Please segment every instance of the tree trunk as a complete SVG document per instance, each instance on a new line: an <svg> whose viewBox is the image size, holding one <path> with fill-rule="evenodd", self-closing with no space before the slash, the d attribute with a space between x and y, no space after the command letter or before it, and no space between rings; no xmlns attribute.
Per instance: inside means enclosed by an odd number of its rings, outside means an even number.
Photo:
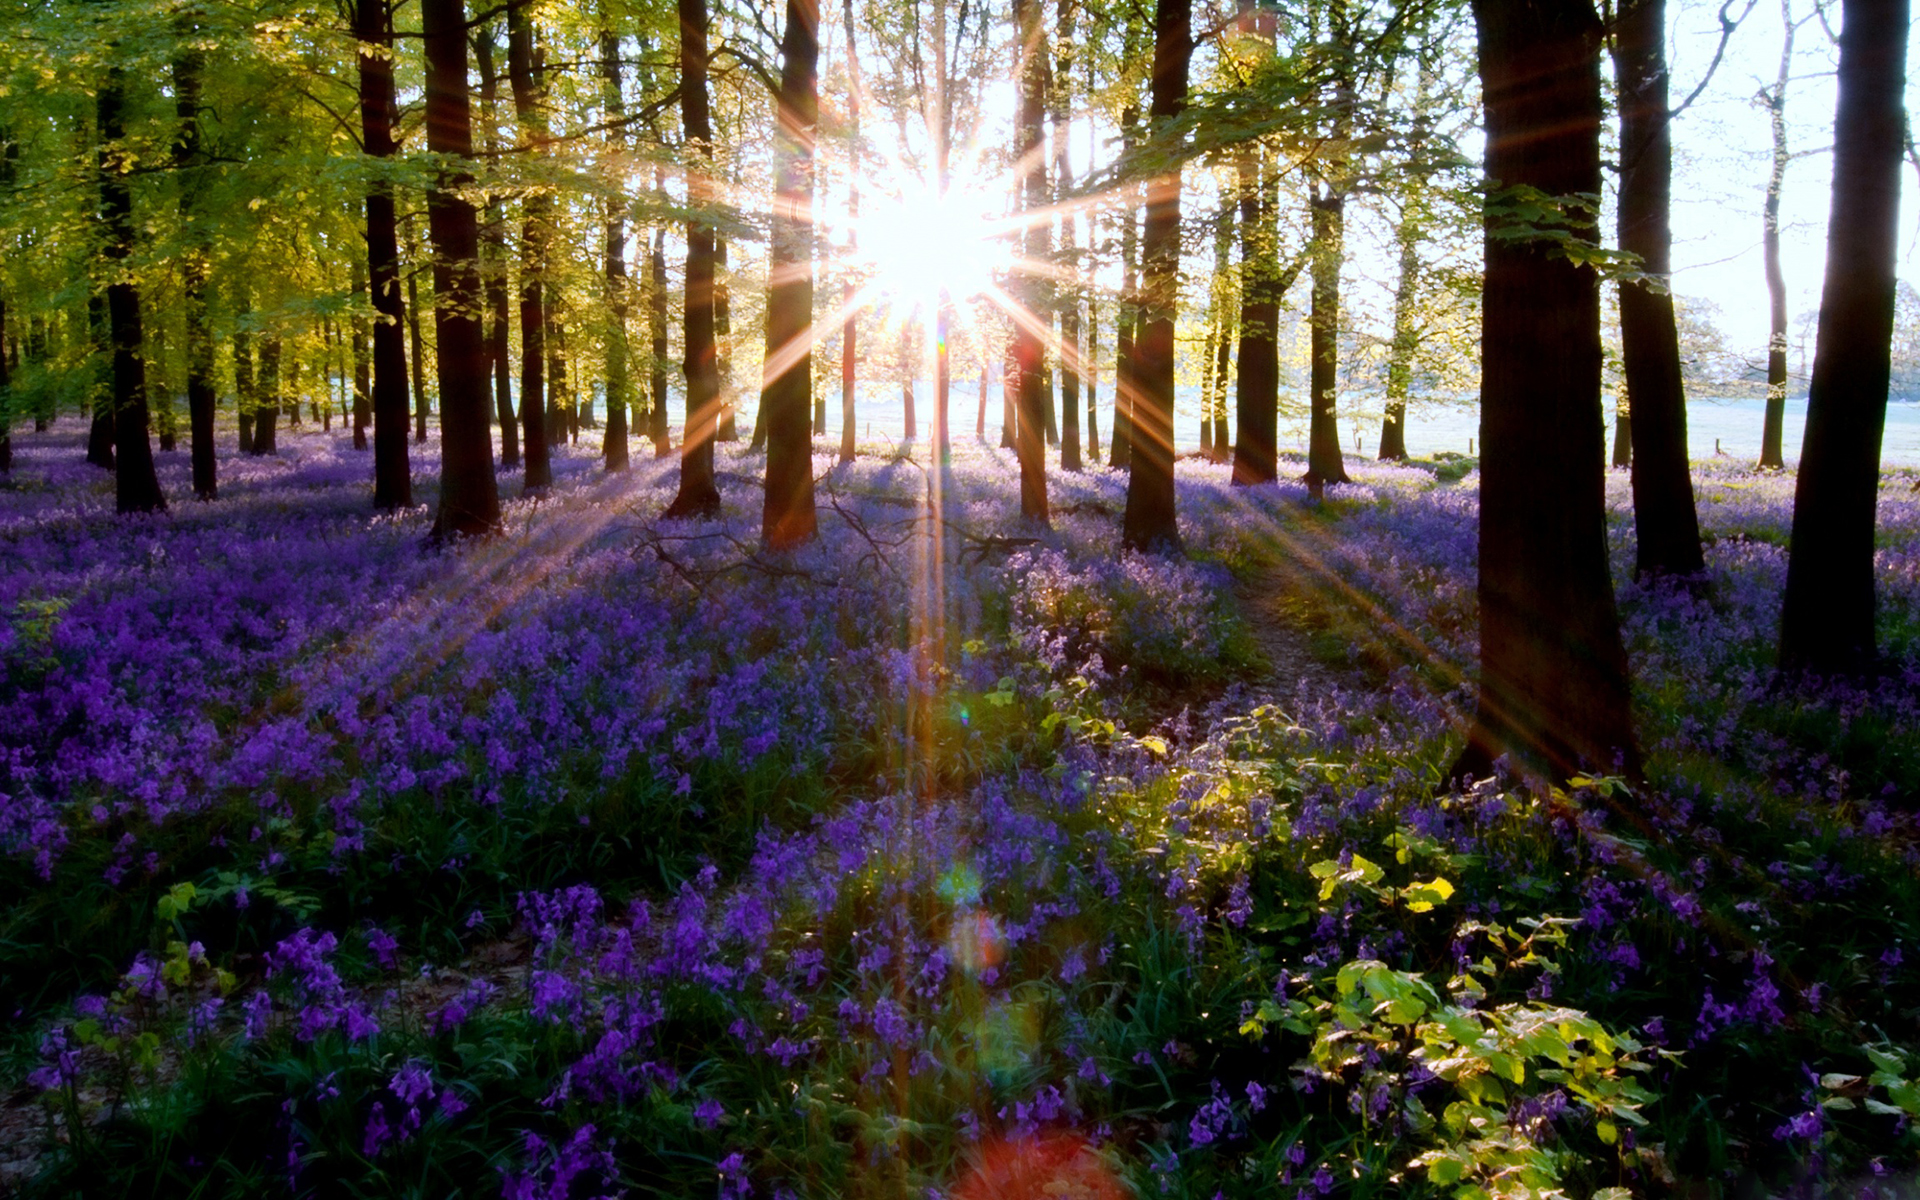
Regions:
<svg viewBox="0 0 1920 1200"><path fill-rule="evenodd" d="M848 63L851 86L848 91L849 137L848 213L850 254L858 248L859 181L863 166L860 120L860 101L863 83L857 50L856 29L853 0L843 0L844 25L846 30ZM850 278L843 286L842 300L846 310L842 328L841 369L842 429L839 459L840 463L852 463L856 456L856 403L858 360L857 315L851 303L856 289Z"/></svg>
<svg viewBox="0 0 1920 1200"><path fill-rule="evenodd" d="M1613 446L1611 460L1611 465L1616 468L1631 468L1633 448L1630 398L1623 390L1616 403Z"/></svg>
<svg viewBox="0 0 1920 1200"><path fill-rule="evenodd" d="M1479 556L1481 675L1475 719L1452 776L1483 777L1503 755L1517 767L1561 780L1586 767L1638 774L1625 659L1606 554L1602 420L1599 283L1596 271L1555 253L1549 239L1504 238L1503 190L1491 190L1486 215ZM1600 193L1600 24L1590 5L1526 0L1474 0L1487 133L1486 168L1490 189L1531 188L1552 196ZM1581 241L1597 241L1593 219L1571 212L1563 227Z"/></svg>
<svg viewBox="0 0 1920 1200"><path fill-rule="evenodd" d="M257 456L277 455L277 426L281 400L281 372L283 345L278 334L265 336L261 344L253 437L251 452Z"/></svg>
<svg viewBox="0 0 1920 1200"><path fill-rule="evenodd" d="M1100 446L1097 416L1099 389L1099 341L1100 325L1097 298L1089 294L1087 314L1087 352L1084 360L1088 367L1086 406L1086 461L1094 465L1100 463Z"/></svg>
<svg viewBox="0 0 1920 1200"><path fill-rule="evenodd" d="M545 315L547 364L547 442L549 447L578 440L578 413L567 379L564 333L558 287L544 288L546 305Z"/></svg>
<svg viewBox="0 0 1920 1200"><path fill-rule="evenodd" d="M180 123L174 150L175 161L183 173L178 206L189 244L183 257L183 302L186 332L186 380L191 438L191 467L194 492L201 500L217 499L217 464L214 429L216 401L213 342L207 299L209 272L206 235L198 209L200 167L204 164L200 124L204 55L193 42L196 35L190 15L180 18L183 43L172 64L176 114Z"/></svg>
<svg viewBox="0 0 1920 1200"><path fill-rule="evenodd" d="M669 309L668 280L665 256L665 228L656 226L650 250L648 303L649 307L650 397L648 416L648 430L656 459L671 455L668 418L669 388L668 363L669 348L668 323ZM663 179L663 169L656 167L656 183Z"/></svg>
<svg viewBox="0 0 1920 1200"><path fill-rule="evenodd" d="M132 196L125 178L120 142L124 139L125 84L121 68L112 66L95 98L99 133L98 182L103 239L102 250L109 278L106 294L109 339L111 347L111 404L117 511L122 514L164 511L167 505L158 483L149 436L149 419L142 348L142 315L138 288L127 276L127 263L133 254L135 237Z"/></svg>
<svg viewBox="0 0 1920 1200"><path fill-rule="evenodd" d="M1066 270L1077 270L1076 215L1066 204L1072 185L1069 132L1074 29L1074 0L1058 0L1055 36L1057 63L1052 78L1052 133L1055 170L1055 202L1060 205L1060 248ZM1062 352L1059 357L1061 447L1061 467L1075 473L1083 469L1079 418L1080 388L1080 362L1078 350L1080 332L1078 288L1069 285L1056 288L1056 308Z"/></svg>
<svg viewBox="0 0 1920 1200"><path fill-rule="evenodd" d="M788 0L778 103L776 190L770 246L765 375L759 405L767 413L768 447L762 522L763 539L769 548L783 550L811 540L816 531L812 465L812 362L810 334L813 302L813 166L817 120L818 8L808 0Z"/></svg>
<svg viewBox="0 0 1920 1200"><path fill-rule="evenodd" d="M473 207L457 190L470 180L456 165L428 191L429 228L434 250L436 365L439 383L442 456L441 491L433 529L435 537L488 534L498 529L500 512L489 419L489 374L480 318L483 296L479 270L477 218ZM421 12L426 55L426 120L429 150L458 164L472 155L464 0L422 0Z"/></svg>
<svg viewBox="0 0 1920 1200"><path fill-rule="evenodd" d="M717 516L721 505L714 471L714 440L719 392L714 320L715 231L706 212L712 201L712 130L708 99L709 23L706 0L676 0L680 25L681 105L685 141L704 162L707 170L688 172L689 216L687 223L684 320L686 412L678 493L665 514L668 518Z"/></svg>
<svg viewBox="0 0 1920 1200"><path fill-rule="evenodd" d="M1201 416L1203 449L1210 461L1226 462L1232 454L1226 433L1226 391L1230 373L1233 336L1233 280L1231 262L1233 223L1232 200L1224 198L1216 221L1215 268L1212 284L1211 359L1202 367L1206 374L1205 396Z"/></svg>
<svg viewBox="0 0 1920 1200"><path fill-rule="evenodd" d="M628 415L633 403L628 343L629 290L626 257L625 202L621 194L606 200L604 271L610 327L606 350L607 421L603 444L604 465L608 471L623 471L629 466ZM604 108L609 124L625 116L618 38L610 31L603 31L600 38L604 87ZM617 127L608 133L609 148L617 162L624 147L624 136Z"/></svg>
<svg viewBox="0 0 1920 1200"><path fill-rule="evenodd" d="M1138 224L1132 204L1125 204L1115 216L1122 224L1122 284L1116 312L1116 361L1113 430L1109 462L1112 467L1123 470L1130 469L1134 442L1132 414L1137 392L1137 360L1135 341L1139 319L1137 266L1138 254ZM1130 101L1122 111L1123 156L1131 151L1136 139L1138 116L1137 110Z"/></svg>
<svg viewBox="0 0 1920 1200"><path fill-rule="evenodd" d="M902 378L904 439L910 441L917 439L917 418L914 389L913 366L908 366Z"/></svg>
<svg viewBox="0 0 1920 1200"><path fill-rule="evenodd" d="M1614 61L1621 124L1618 235L1621 249L1638 256L1645 274L1661 281L1661 291L1645 283L1623 283L1619 296L1624 372L1634 420L1632 478L1637 546L1636 572L1641 578L1655 575L1692 576L1705 569L1688 460L1685 398L1672 296L1665 286L1671 275L1670 195L1672 181L1668 73L1664 52L1666 31L1665 0L1620 0L1615 28Z"/></svg>
<svg viewBox="0 0 1920 1200"><path fill-rule="evenodd" d="M427 437L428 420L430 416L430 403L425 381L424 346L420 316L421 310L417 286L417 269L407 277L407 337L410 350L410 372L414 400L415 422L415 443L424 443Z"/></svg>
<svg viewBox="0 0 1920 1200"><path fill-rule="evenodd" d="M1771 127L1771 163L1763 210L1763 260L1769 300L1770 334L1768 345L1768 385L1764 416L1762 448L1758 466L1783 470L1783 427L1787 385L1787 298L1781 259L1779 220L1781 196L1786 172L1791 161L1785 116L1786 93L1790 79L1796 24L1792 16L1790 0L1782 0L1784 39L1776 81L1772 88L1762 90L1759 97L1769 111Z"/></svg>
<svg viewBox="0 0 1920 1200"><path fill-rule="evenodd" d="M487 358L493 387L495 419L500 429L502 468L521 467L519 432L512 401L510 380L509 275L505 206L497 195L490 193L481 233L481 264L487 316L485 332ZM499 152L498 85L494 36L490 25L476 30L472 39L480 85L484 147L490 154Z"/></svg>
<svg viewBox="0 0 1920 1200"><path fill-rule="evenodd" d="M1313 234L1310 328L1310 405L1308 466L1305 481L1317 497L1326 484L1348 482L1337 423L1338 349L1341 286L1340 277L1344 262L1344 195L1324 187L1310 198Z"/></svg>
<svg viewBox="0 0 1920 1200"><path fill-rule="evenodd" d="M407 364L402 332L405 311L398 286L400 265L395 204L391 185L382 180L371 187L366 200L367 262L371 303L376 315L372 330L373 371L371 403L374 429L375 507L389 510L412 505L407 442L408 410ZM363 48L358 61L364 151L374 158L390 158L398 151L392 133L397 110L392 61L392 17L388 0L356 0L356 36Z"/></svg>
<svg viewBox="0 0 1920 1200"><path fill-rule="evenodd" d="M352 420L353 442L355 450L369 449L367 430L372 421L370 364L366 342L369 334L367 319L355 315L349 323L353 377ZM366 293L365 264L356 259L352 266L353 288L356 298Z"/></svg>
<svg viewBox="0 0 1920 1200"><path fill-rule="evenodd" d="M980 444L985 445L985 432L989 375L989 364L984 356L981 363L976 424L976 439Z"/></svg>
<svg viewBox="0 0 1920 1200"><path fill-rule="evenodd" d="M518 303L521 338L521 375L519 392L524 494L539 496L551 487L550 438L553 426L548 391L546 331L548 258L550 253L552 200L548 193L536 192L522 199L520 294ZM509 47L507 71L522 143L534 148L543 145L547 124L541 112L544 53L536 50L529 15L521 4L508 8Z"/></svg>
<svg viewBox="0 0 1920 1200"><path fill-rule="evenodd" d="M1876 661L1874 541L1881 450L1890 374L1902 148L1905 142L1904 71L1909 23L1908 0L1843 0L1828 250L1804 442L1799 464L1780 641L1780 669L1793 674L1834 675L1866 672Z"/></svg>
<svg viewBox="0 0 1920 1200"><path fill-rule="evenodd" d="M1398 272L1393 311L1393 334L1387 367L1386 398L1378 456L1381 461L1405 461L1408 457L1405 442L1406 406L1411 384L1414 354L1417 348L1416 307L1418 292L1420 227L1416 214L1417 199L1405 196L1395 236L1399 251Z"/></svg>
<svg viewBox="0 0 1920 1200"><path fill-rule="evenodd" d="M1180 248L1180 173L1176 168L1149 181L1142 247L1144 286L1141 329L1135 347L1138 389L1133 407L1133 446L1122 537L1124 547L1143 552L1178 553L1182 548L1175 511L1173 421L1175 393L1175 326ZM1150 115L1157 128L1178 118L1185 106L1191 52L1191 0L1156 0Z"/></svg>
<svg viewBox="0 0 1920 1200"><path fill-rule="evenodd" d="M254 415L257 405L251 331L245 325L250 314L246 297L243 290L236 299L235 323L231 345L236 397L235 403L238 428L238 451L243 454L252 454Z"/></svg>
<svg viewBox="0 0 1920 1200"><path fill-rule="evenodd" d="M1029 521L1044 524L1050 520L1043 439L1048 399L1042 340L1036 325L1047 308L1044 281L1030 274L1024 278L1018 298L1032 319L1014 321L1013 352L1019 379L1016 408L1015 449L1020 469L1021 515ZM1041 34L1042 14L1039 0L1014 0L1014 15L1024 56L1020 77L1014 160L1023 164L1023 201L1027 212L1036 213L1049 203L1042 137L1047 66ZM1048 238L1045 220L1030 219L1025 230L1023 252L1029 260L1040 261L1046 256Z"/></svg>
<svg viewBox="0 0 1920 1200"><path fill-rule="evenodd" d="M1020 385L1018 363L1010 340L1001 376L1002 406L1002 425L1000 443L1000 449L1015 449L1018 425L1017 406Z"/></svg>
<svg viewBox="0 0 1920 1200"><path fill-rule="evenodd" d="M719 414L716 439L723 442L737 441L737 390L734 382L731 353L734 343L732 339L730 277L728 257L729 245L724 235L716 234L715 253L714 314L717 365L720 391Z"/></svg>

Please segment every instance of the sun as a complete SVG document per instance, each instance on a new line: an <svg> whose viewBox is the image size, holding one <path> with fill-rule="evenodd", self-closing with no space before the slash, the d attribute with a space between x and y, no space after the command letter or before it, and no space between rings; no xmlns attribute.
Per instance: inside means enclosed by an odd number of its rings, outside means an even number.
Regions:
<svg viewBox="0 0 1920 1200"><path fill-rule="evenodd" d="M876 198L857 220L858 247L855 257L871 271L869 287L905 307L933 311L944 291L949 302L960 303L986 292L1012 267L1012 248L1008 238L1010 223L996 211L1001 199L963 187L951 187L944 193L915 181Z"/></svg>

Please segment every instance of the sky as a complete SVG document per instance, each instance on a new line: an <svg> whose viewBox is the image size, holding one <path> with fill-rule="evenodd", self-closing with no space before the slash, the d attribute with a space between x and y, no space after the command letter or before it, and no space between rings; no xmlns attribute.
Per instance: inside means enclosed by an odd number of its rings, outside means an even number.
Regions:
<svg viewBox="0 0 1920 1200"><path fill-rule="evenodd" d="M1771 135L1766 111L1752 101L1758 90L1777 76L1783 40L1782 0L1759 0L1729 42L1725 57L1700 100L1675 123L1674 290L1681 297L1706 299L1720 307L1718 321L1732 347L1757 354L1764 348L1768 331L1768 306L1761 250L1763 200L1770 159ZM1826 221L1832 186L1831 144L1837 50L1816 16L1798 28L1787 105L1790 149L1811 152L1789 166L1782 202L1782 259L1788 294L1790 343L1796 337L1802 314L1817 311L1825 260ZM1675 104L1701 80L1718 41L1718 4L1681 0L1669 7ZM1913 168L1904 166L1898 275L1920 283L1920 214ZM1788 0L1796 20L1812 14L1812 0ZM1913 106L1916 57L1909 53L1909 108ZM1828 0L1829 18L1838 29L1838 4Z"/></svg>

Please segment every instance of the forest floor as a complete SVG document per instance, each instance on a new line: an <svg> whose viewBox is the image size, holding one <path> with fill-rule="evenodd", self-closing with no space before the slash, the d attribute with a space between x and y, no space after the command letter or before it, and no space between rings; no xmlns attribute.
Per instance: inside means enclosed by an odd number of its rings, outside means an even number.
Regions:
<svg viewBox="0 0 1920 1200"><path fill-rule="evenodd" d="M77 422L42 434L16 434L17 467L0 494L0 1003L16 1016L0 1049L0 1185L35 1194L368 1195L1073 1196L1682 1195L1896 1191L1920 1157L1920 508L1909 472L1883 483L1878 574L1886 673L1867 684L1783 693L1770 671L1793 479L1714 463L1696 468L1709 578L1691 589L1618 587L1649 784L1598 778L1542 795L1504 778L1444 787L1474 664L1475 480L1466 461L1349 465L1357 480L1314 502L1297 482L1235 490L1212 463L1178 466L1184 560L1116 553L1125 479L1108 469L1052 476L1053 528L1022 526L1011 458L964 442L947 468L877 445L848 467L820 455L821 537L790 556L757 549L759 459L721 446L722 518L663 525L676 464L647 458L608 478L587 445L560 447L550 499L509 499L499 538L429 549L435 444L414 447L417 509L373 515L368 460L338 435L292 430L276 457L223 457L220 501L188 500L184 454L160 455L168 516L115 518L109 477L82 463ZM1628 580L1632 528L1624 473L1608 477L1615 579Z"/></svg>

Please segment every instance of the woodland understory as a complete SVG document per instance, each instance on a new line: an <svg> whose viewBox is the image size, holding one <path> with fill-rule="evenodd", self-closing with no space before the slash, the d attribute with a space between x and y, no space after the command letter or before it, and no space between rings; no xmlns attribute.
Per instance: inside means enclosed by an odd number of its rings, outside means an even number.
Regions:
<svg viewBox="0 0 1920 1200"><path fill-rule="evenodd" d="M1474 459L1350 464L1351 484L1229 486L1229 467L1191 457L1175 469L1183 558L1119 552L1126 475L1106 466L1055 475L1050 530L1020 520L1014 455L962 437L942 467L920 446L863 445L851 464L815 445L819 536L784 554L760 547L761 455L720 443L717 518L662 522L679 464L643 456L617 475L562 441L547 497L507 500L496 538L434 544L438 441L414 447L414 504L374 516L349 432L282 431L279 453L224 461L219 501L117 517L110 479L83 461L84 421L14 435L15 468L0 496L0 1001L13 1016L0 1052L0 1189L31 1195L984 1196L1910 1195L1920 1138L1920 829L1920 479L1896 469L1880 480L1874 571L1881 672L1846 686L1783 687L1773 671L1794 476L1719 462L1693 465L1707 571L1693 581L1636 583L1628 475L1607 475L1607 534L1647 781L1578 776L1564 790L1447 779L1475 701L1478 472ZM187 493L185 454L159 454L162 487Z"/></svg>

